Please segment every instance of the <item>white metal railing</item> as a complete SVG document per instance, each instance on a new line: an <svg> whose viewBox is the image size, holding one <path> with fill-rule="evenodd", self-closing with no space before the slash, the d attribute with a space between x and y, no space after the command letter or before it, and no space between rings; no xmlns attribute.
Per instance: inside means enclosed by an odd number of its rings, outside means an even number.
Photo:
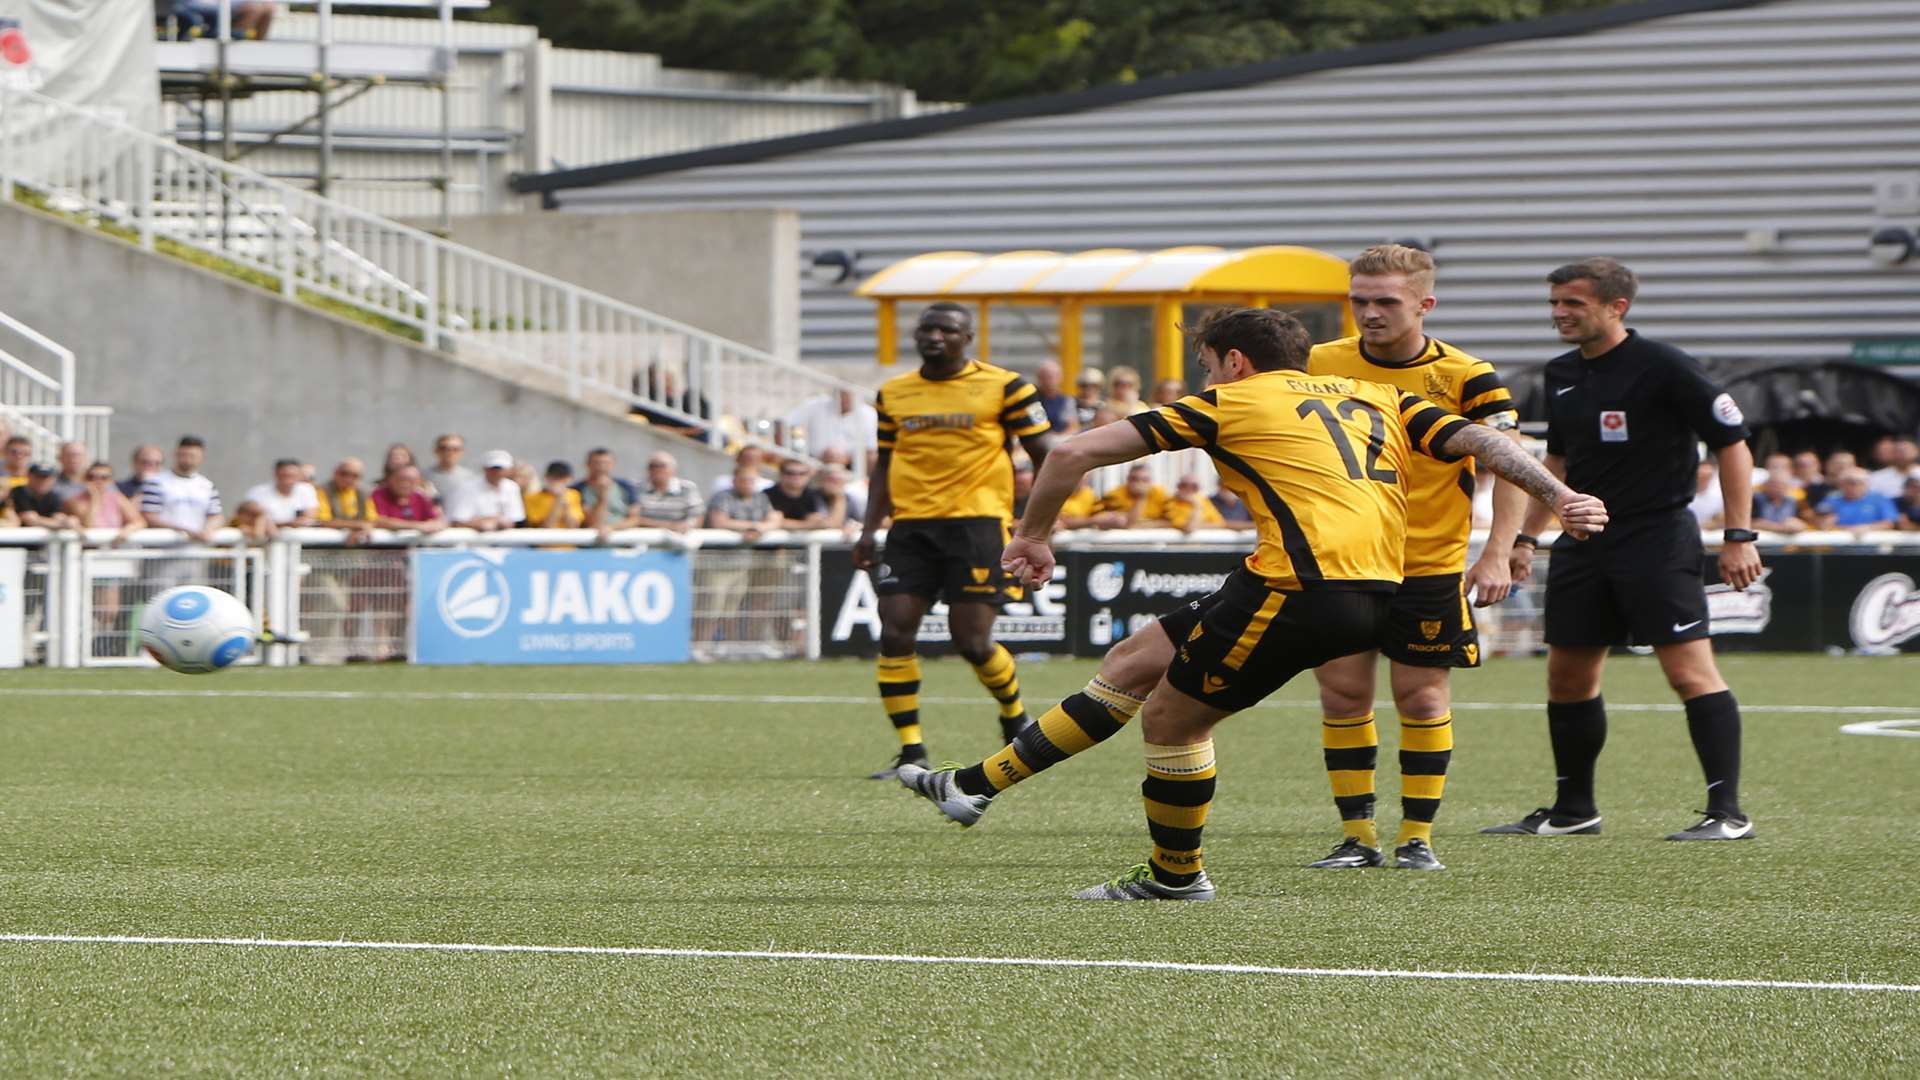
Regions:
<svg viewBox="0 0 1920 1080"><path fill-rule="evenodd" d="M120 229L151 251L164 242L211 255L289 298L320 298L341 303L498 375L603 408L644 409L658 420L705 432L717 445L726 431L741 441L785 450L788 434L778 420L802 402L845 389L867 398L865 387L285 184L95 113L27 91L0 87L0 200L24 188L50 209Z"/></svg>
<svg viewBox="0 0 1920 1080"><path fill-rule="evenodd" d="M109 451L108 439L111 408L75 405L75 353L6 313L0 311L0 327L41 355L42 364L29 363L0 345L0 415L15 434L33 439L37 459L52 460L60 442L75 440L86 442L97 458L105 458Z"/></svg>

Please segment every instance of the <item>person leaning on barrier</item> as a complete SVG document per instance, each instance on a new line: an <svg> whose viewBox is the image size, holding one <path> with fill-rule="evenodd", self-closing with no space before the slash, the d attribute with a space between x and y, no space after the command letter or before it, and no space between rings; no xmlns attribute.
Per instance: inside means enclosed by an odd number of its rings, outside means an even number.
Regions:
<svg viewBox="0 0 1920 1080"><path fill-rule="evenodd" d="M152 528L172 528L202 543L210 541L214 532L227 524L221 497L215 485L199 471L205 456L205 442L196 435L183 435L176 446L173 468L150 477L141 490L140 508Z"/></svg>
<svg viewBox="0 0 1920 1080"><path fill-rule="evenodd" d="M1920 477L1911 477L1905 482L1901 495L1894 500L1895 506L1898 516L1896 524L1898 529L1905 531L1920 530Z"/></svg>
<svg viewBox="0 0 1920 1080"><path fill-rule="evenodd" d="M857 501L848 489L848 472L841 465L828 465L819 471L816 490L825 504L825 518L817 527L827 529L843 530L850 534L855 531L864 517L864 500Z"/></svg>
<svg viewBox="0 0 1920 1080"><path fill-rule="evenodd" d="M1792 475L1785 464L1771 465L1764 471L1766 475L1753 497L1752 529L1762 532L1793 533L1804 531L1809 527L1806 507L1794 488Z"/></svg>
<svg viewBox="0 0 1920 1080"><path fill-rule="evenodd" d="M464 438L455 432L438 436L434 443L435 464L433 468L422 470L422 492L438 504L443 518L449 522L467 521L476 516L469 504L481 485L481 477L470 468L461 463L466 448Z"/></svg>
<svg viewBox="0 0 1920 1080"><path fill-rule="evenodd" d="M245 499L238 506L230 524L249 544L265 544L277 536L278 528L267 508L257 500Z"/></svg>
<svg viewBox="0 0 1920 1080"><path fill-rule="evenodd" d="M86 475L93 458L85 444L77 441L69 441L62 444L57 453L58 472L55 479L54 492L63 505L69 500L83 491L86 486Z"/></svg>
<svg viewBox="0 0 1920 1080"><path fill-rule="evenodd" d="M8 501L21 526L60 529L79 528L79 519L63 510L62 501L55 492L56 473L52 466L40 463L30 465L25 483L13 487L9 493Z"/></svg>
<svg viewBox="0 0 1920 1080"><path fill-rule="evenodd" d="M370 501L359 486L365 471L364 463L358 458L346 458L337 464L326 484L318 489L318 500L314 514L316 526L346 531L349 544L364 541L373 527Z"/></svg>
<svg viewBox="0 0 1920 1080"><path fill-rule="evenodd" d="M646 478L639 488L636 503L639 527L665 529L676 532L684 532L699 526L704 516L706 500L697 484L676 475L677 463L673 455L664 451L657 451L648 458Z"/></svg>
<svg viewBox="0 0 1920 1080"><path fill-rule="evenodd" d="M420 489L422 485L420 469L409 465L397 469L375 490L371 498L374 525L378 528L433 533L448 527L440 510Z"/></svg>
<svg viewBox="0 0 1920 1080"><path fill-rule="evenodd" d="M137 501L147 481L158 475L165 466L164 450L157 445L143 444L135 448L130 458L131 470L126 479L117 482L116 486L121 493L130 499Z"/></svg>
<svg viewBox="0 0 1920 1080"><path fill-rule="evenodd" d="M597 446L586 455L586 477L572 487L578 492L588 526L605 532L639 526L638 485L615 475L616 460L612 450Z"/></svg>
<svg viewBox="0 0 1920 1080"><path fill-rule="evenodd" d="M777 483L764 494L780 517L779 527L790 529L810 529L823 527L827 519L828 511L824 497L810 485L814 472L806 463L798 460L789 460L782 463Z"/></svg>
<svg viewBox="0 0 1920 1080"><path fill-rule="evenodd" d="M1255 529L1256 525L1245 502L1229 489L1222 486L1208 499L1222 518L1222 528L1249 531Z"/></svg>
<svg viewBox="0 0 1920 1080"><path fill-rule="evenodd" d="M320 498L315 488L304 480L301 463L297 459L283 458L274 462L274 477L272 481L255 485L244 494L243 502L257 503L275 526L304 527L316 521ZM236 528L239 513L236 509Z"/></svg>
<svg viewBox="0 0 1920 1080"><path fill-rule="evenodd" d="M146 521L136 505L116 485L110 463L99 461L91 464L84 475L85 486L80 493L69 498L65 505L66 511L76 517L84 529L116 529L115 545L124 541L133 533L148 526Z"/></svg>
<svg viewBox="0 0 1920 1080"><path fill-rule="evenodd" d="M766 492L757 489L760 478L757 468L741 467L735 470L730 488L712 498L708 512L707 527L741 533L746 540L755 540L765 531L779 526L779 518Z"/></svg>
<svg viewBox="0 0 1920 1080"><path fill-rule="evenodd" d="M485 532L513 528L525 520L524 496L518 484L509 476L514 464L513 456L505 450L491 450L484 455L482 478L467 501L466 508L470 516L464 520L454 520L453 525Z"/></svg>
<svg viewBox="0 0 1920 1080"><path fill-rule="evenodd" d="M1164 489L1153 482L1151 469L1142 463L1129 468L1125 483L1108 492L1100 501L1099 510L1093 517L1095 527L1107 529L1123 529L1163 527L1168 523L1166 510L1168 496Z"/></svg>
<svg viewBox="0 0 1920 1080"><path fill-rule="evenodd" d="M579 493L570 486L573 474L571 465L563 460L554 460L547 466L543 486L524 495L525 519L521 526L533 528L568 529L584 527L586 520Z"/></svg>
<svg viewBox="0 0 1920 1080"><path fill-rule="evenodd" d="M0 491L27 483L29 467L32 463L33 449L31 440L22 435L13 435L5 439L3 452L0 452Z"/></svg>
<svg viewBox="0 0 1920 1080"><path fill-rule="evenodd" d="M1870 474L1863 468L1854 465L1838 476L1839 488L1837 493L1829 495L1816 509L1818 528L1848 530L1857 533L1875 530L1893 529L1899 516L1893 500L1870 489Z"/></svg>
<svg viewBox="0 0 1920 1080"><path fill-rule="evenodd" d="M1163 513L1169 525L1187 534L1202 528L1225 528L1224 518L1203 492L1200 477L1191 473L1182 477L1177 483L1175 492L1165 503Z"/></svg>

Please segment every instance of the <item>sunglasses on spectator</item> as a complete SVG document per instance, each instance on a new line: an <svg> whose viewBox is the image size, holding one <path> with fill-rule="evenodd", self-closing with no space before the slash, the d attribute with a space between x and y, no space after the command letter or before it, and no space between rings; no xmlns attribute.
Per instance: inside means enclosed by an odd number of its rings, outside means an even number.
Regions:
<svg viewBox="0 0 1920 1080"><path fill-rule="evenodd" d="M86 475L86 481L111 481L113 478L111 472L91 472Z"/></svg>
<svg viewBox="0 0 1920 1080"><path fill-rule="evenodd" d="M335 469L335 476L350 478L358 478L364 474L359 471L351 471L343 469Z"/></svg>
<svg viewBox="0 0 1920 1080"><path fill-rule="evenodd" d="M783 476L804 476L808 475L808 470L801 468L796 468L792 469L782 469L781 472Z"/></svg>

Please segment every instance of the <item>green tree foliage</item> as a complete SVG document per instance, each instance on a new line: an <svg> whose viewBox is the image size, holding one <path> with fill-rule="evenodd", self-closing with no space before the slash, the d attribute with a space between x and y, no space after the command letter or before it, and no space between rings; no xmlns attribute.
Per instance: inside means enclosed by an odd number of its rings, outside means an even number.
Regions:
<svg viewBox="0 0 1920 1080"><path fill-rule="evenodd" d="M495 0L483 18L536 25L559 47L657 52L672 66L747 72L788 81L824 77L892 82L913 88L923 99L977 102L1246 64L1302 52L1351 47L1614 4L1623 0L570 0Z"/></svg>

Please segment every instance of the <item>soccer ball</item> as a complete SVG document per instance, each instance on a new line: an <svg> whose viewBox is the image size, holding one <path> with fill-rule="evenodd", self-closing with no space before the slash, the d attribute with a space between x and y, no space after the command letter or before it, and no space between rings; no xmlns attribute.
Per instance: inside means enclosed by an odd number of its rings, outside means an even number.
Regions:
<svg viewBox="0 0 1920 1080"><path fill-rule="evenodd" d="M139 637L142 647L163 666L184 674L205 674L225 669L252 651L256 636L253 613L238 599L225 591L209 587L188 585L167 590L149 601L140 620Z"/></svg>

